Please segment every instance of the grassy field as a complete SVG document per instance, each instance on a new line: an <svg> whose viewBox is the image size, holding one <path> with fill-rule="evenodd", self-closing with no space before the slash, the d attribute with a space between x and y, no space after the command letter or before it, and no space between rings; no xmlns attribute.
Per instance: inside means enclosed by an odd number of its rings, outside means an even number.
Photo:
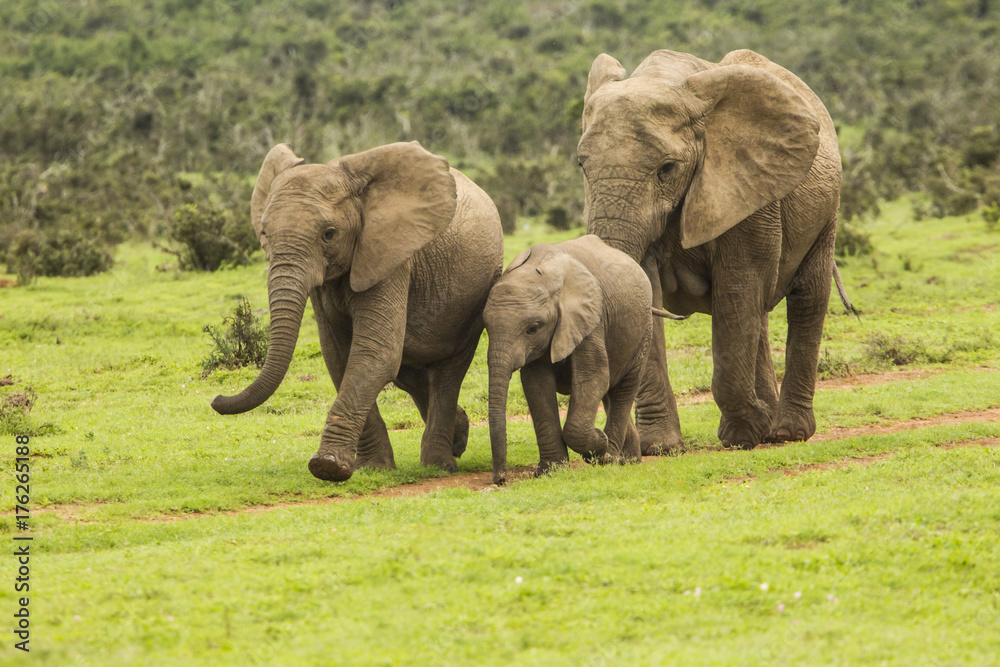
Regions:
<svg viewBox="0 0 1000 667"><path fill-rule="evenodd" d="M310 310L286 381L265 405L245 415L221 418L208 407L213 395L237 391L256 374L249 369L202 376L200 362L210 351L204 325L217 325L242 297L266 309L265 264L205 275L175 272L170 257L141 244L121 247L113 272L87 279L41 279L31 287L0 290L0 374L18 382L0 389L3 399L31 387L38 398L29 414L5 410L0 465L12 472L15 434L31 435L32 656L40 665L270 664L989 664L1000 651L1000 576L998 524L1000 367L1000 235L975 216L914 221L908 200L888 204L870 229L876 254L840 262L847 287L862 317L849 317L831 300L816 403L819 437L813 442L742 452L720 451L715 434L719 413L710 399L710 320L703 316L668 325L667 345L689 453L626 467L575 467L487 492L458 487L408 498L370 492L441 475L417 464L421 422L408 396L390 387L378 399L392 435L398 471L358 473L344 485L319 482L305 470L334 393L324 367ZM489 471L485 345L481 346L460 398L475 424L459 472ZM510 422L510 464L523 467L537 460L530 421ZM0 488L0 530L8 540L16 533L14 474ZM567 238L535 226L507 239L507 259L535 241ZM0 593L3 610L14 610L14 559L7 558ZM771 336L780 371L785 331L783 306L772 315ZM511 384L510 416L527 413L517 381ZM12 664L24 658L6 633L0 661Z"/></svg>

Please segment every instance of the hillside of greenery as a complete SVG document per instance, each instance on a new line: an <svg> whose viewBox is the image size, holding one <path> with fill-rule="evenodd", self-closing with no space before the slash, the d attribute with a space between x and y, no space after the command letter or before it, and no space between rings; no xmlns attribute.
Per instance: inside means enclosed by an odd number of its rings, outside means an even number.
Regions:
<svg viewBox="0 0 1000 667"><path fill-rule="evenodd" d="M997 54L1000 2L975 0L874 2L867 0L666 1L594 0L444 2L440 0L107 0L0 0L0 254L41 252L43 242L74 258L78 275L110 265L108 246L134 236L168 244L203 224L215 229L247 228L249 193L262 158L274 143L285 141L312 162L394 141L415 139L468 173L490 193L508 222L518 216L543 216L560 226L580 223L582 188L574 157L587 74L594 56L608 51L630 71L652 50L669 47L716 61L735 48L752 48L799 74L821 96L839 126L845 170L844 219L865 220L883 200L911 190L927 192L918 215L960 214L982 207L988 222L1000 217L999 133L1000 61ZM255 246L251 235L239 252L220 260L238 263ZM182 265L199 268L197 261L181 257Z"/></svg>

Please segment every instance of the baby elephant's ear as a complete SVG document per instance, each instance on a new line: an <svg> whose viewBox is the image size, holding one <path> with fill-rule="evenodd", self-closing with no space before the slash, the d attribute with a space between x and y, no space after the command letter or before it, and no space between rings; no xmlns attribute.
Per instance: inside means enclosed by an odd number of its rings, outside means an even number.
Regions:
<svg viewBox="0 0 1000 667"><path fill-rule="evenodd" d="M559 319L554 332L551 344L551 359L554 364L568 357L583 340L595 330L600 323L602 315L602 291L596 278L581 262L567 254L559 253L543 270L551 270L561 280L562 286L557 296Z"/></svg>

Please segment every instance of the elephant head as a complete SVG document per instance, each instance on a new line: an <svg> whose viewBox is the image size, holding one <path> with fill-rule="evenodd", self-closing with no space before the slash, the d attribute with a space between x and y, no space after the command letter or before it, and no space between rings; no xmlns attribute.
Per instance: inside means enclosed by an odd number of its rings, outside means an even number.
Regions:
<svg viewBox="0 0 1000 667"><path fill-rule="evenodd" d="M252 384L236 396L216 396L211 405L220 414L242 413L260 405L274 393L287 371L295 348L307 297L322 284L349 275L349 290L362 293L391 275L415 253L447 228L456 211L456 184L445 159L428 153L417 142L392 144L336 159L326 164L297 165L302 162L285 143L273 147L264 160L251 199L251 222L269 261L268 288L270 311L270 343L262 370Z"/></svg>
<svg viewBox="0 0 1000 667"><path fill-rule="evenodd" d="M629 78L617 60L603 53L593 62L584 102L583 131L577 153L585 177L585 216L588 230L640 262L650 244L664 235L668 224L678 225L681 247L690 248L714 239L763 206L784 197L799 185L811 168L819 143L819 121L803 97L777 76L761 68L744 65L714 65L685 54L662 51Z"/></svg>
<svg viewBox="0 0 1000 667"><path fill-rule="evenodd" d="M489 340L488 356L489 376L489 422L495 483L502 483L505 475L507 443L506 412L509 382L514 371L542 357L547 357L554 363L564 360L600 324L602 315L602 293L597 279L580 261L548 244L538 244L515 258L492 289L484 311L484 318Z"/></svg>

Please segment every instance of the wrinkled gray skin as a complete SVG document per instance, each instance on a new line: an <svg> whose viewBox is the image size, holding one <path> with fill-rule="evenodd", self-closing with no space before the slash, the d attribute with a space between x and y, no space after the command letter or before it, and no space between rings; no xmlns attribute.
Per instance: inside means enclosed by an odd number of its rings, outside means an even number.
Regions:
<svg viewBox="0 0 1000 667"><path fill-rule="evenodd" d="M536 476L568 460L567 446L590 461L640 461L639 437L630 415L647 355L652 330L649 283L640 267L629 257L590 235L556 244L538 244L516 257L491 291L484 314L489 340L488 358L490 387L489 416L494 482L501 485L505 478L507 441L506 414L508 387L513 371L521 369L521 381L532 418L540 455ZM565 426L561 427L556 392L571 396ZM595 427L595 418L602 401L608 418L604 432Z"/></svg>
<svg viewBox="0 0 1000 667"><path fill-rule="evenodd" d="M358 467L395 468L392 448L376 403L377 394L391 381L412 396L426 424L421 445L421 463L455 472L456 460L465 450L470 422L457 403L460 385L471 362L483 328L482 313L489 291L502 270L502 232L495 205L478 187L439 156L432 155L414 142L388 145L321 164L302 165L286 144L275 146L264 160L251 201L253 226L269 259L270 346L259 377L237 397L216 396L211 405L221 414L240 413L257 407L274 393L289 368L308 296L315 311L323 357L338 392L325 424L318 453L308 462L311 473L322 480L343 481Z"/></svg>
<svg viewBox="0 0 1000 667"><path fill-rule="evenodd" d="M826 109L812 91L792 74L750 50L730 53L717 65L680 52L656 51L629 76L614 58L603 54L595 60L588 81L578 153L585 180L585 216L588 230L641 263L652 284L653 304L684 316L697 311L712 315L713 393L722 413L718 434L726 447L750 448L763 441L807 440L815 431L813 402L819 347L830 290L841 172L835 129ZM637 420L643 454L665 453L683 446L674 398L667 373L662 324L657 321L648 366L637 398ZM785 374L779 398L770 350L767 315L783 299L787 300L788 327Z"/></svg>

